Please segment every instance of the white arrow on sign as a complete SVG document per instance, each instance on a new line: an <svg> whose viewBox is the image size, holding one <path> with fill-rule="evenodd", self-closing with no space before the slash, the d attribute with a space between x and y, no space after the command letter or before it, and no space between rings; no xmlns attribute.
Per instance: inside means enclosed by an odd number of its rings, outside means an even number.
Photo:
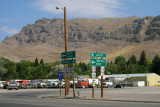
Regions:
<svg viewBox="0 0 160 107"><path fill-rule="evenodd" d="M92 58L94 55L92 52L91 54Z"/></svg>
<svg viewBox="0 0 160 107"><path fill-rule="evenodd" d="M61 56L65 57L67 55L64 54Z"/></svg>
<svg viewBox="0 0 160 107"><path fill-rule="evenodd" d="M93 64L97 62L92 61L91 63Z"/></svg>

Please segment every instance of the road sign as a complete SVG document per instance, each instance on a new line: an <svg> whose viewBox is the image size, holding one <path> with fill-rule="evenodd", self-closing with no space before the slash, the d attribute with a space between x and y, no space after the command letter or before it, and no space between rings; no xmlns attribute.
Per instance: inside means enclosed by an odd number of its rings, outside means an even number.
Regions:
<svg viewBox="0 0 160 107"><path fill-rule="evenodd" d="M91 52L90 55L90 57L106 57L106 53L95 53Z"/></svg>
<svg viewBox="0 0 160 107"><path fill-rule="evenodd" d="M75 72L75 68L73 67L71 67L71 72Z"/></svg>
<svg viewBox="0 0 160 107"><path fill-rule="evenodd" d="M96 77L96 73L92 73L92 78L95 79Z"/></svg>
<svg viewBox="0 0 160 107"><path fill-rule="evenodd" d="M58 72L58 80L61 81L62 81L63 76L62 72Z"/></svg>
<svg viewBox="0 0 160 107"><path fill-rule="evenodd" d="M101 68L101 72L104 72L105 70L103 66Z"/></svg>
<svg viewBox="0 0 160 107"><path fill-rule="evenodd" d="M90 65L93 66L106 66L106 60L104 59L90 59Z"/></svg>
<svg viewBox="0 0 160 107"><path fill-rule="evenodd" d="M61 63L64 64L69 64L76 63L76 59L71 59L73 60L62 60Z"/></svg>
<svg viewBox="0 0 160 107"><path fill-rule="evenodd" d="M104 73L101 72L101 76L104 76Z"/></svg>
<svg viewBox="0 0 160 107"><path fill-rule="evenodd" d="M61 59L70 58L75 58L76 57L75 52L76 51L70 51L68 52L62 52L61 55Z"/></svg>

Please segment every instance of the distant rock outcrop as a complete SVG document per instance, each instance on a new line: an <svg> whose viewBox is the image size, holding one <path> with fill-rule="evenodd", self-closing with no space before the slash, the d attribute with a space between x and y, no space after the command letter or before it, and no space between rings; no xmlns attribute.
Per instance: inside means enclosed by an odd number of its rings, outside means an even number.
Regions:
<svg viewBox="0 0 160 107"><path fill-rule="evenodd" d="M160 16L152 17L146 17L142 18L136 17L132 16L134 17L120 18L109 18L95 19L79 18L75 19L67 20L67 26L68 44L70 48L76 49L80 49L85 48L86 50L92 47L89 46L96 46L96 44L101 44L102 46L103 47L107 49L109 53L115 52L115 50L120 49L121 49L126 46L147 41L149 41L160 40ZM45 57L45 55L49 55L54 59L54 55L52 57L51 52L52 53L48 47L52 47L56 49L62 49L64 46L64 24L63 19L54 19L50 20L50 19L43 18L38 20L33 24L29 24L22 29L19 33L11 37L8 37L2 42L1 47L8 46L15 46L9 50L13 49L13 50L9 55L13 56L17 55L17 58L22 59L23 59L23 55L24 55L26 59L31 59L36 56L37 53L38 55L38 49L41 49L41 46L36 46L39 44L44 44L44 47L42 46L45 51L47 51L49 52L44 54L41 50L41 56ZM25 54L28 52L24 51L24 53L20 55L19 55L27 46L27 49L34 47L37 52L35 56L29 55L32 53ZM2 55L7 53L6 49L2 50L4 51L0 53ZM54 51L58 56L59 51L55 50ZM45 50L45 46L48 46L46 50ZM31 49L33 52L34 54L34 50ZM98 47L95 49L98 50Z"/></svg>

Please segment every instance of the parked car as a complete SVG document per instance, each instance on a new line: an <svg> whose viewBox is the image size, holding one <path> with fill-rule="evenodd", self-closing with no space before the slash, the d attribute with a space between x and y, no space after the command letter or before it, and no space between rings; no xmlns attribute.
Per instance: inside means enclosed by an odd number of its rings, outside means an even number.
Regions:
<svg viewBox="0 0 160 107"><path fill-rule="evenodd" d="M3 84L1 82L0 84L0 89L4 88L3 87Z"/></svg>
<svg viewBox="0 0 160 107"><path fill-rule="evenodd" d="M18 82L11 82L10 84L9 82L8 90L16 89L17 91L20 87L20 86Z"/></svg>
<svg viewBox="0 0 160 107"><path fill-rule="evenodd" d="M52 81L48 81L44 82L46 83L46 87L49 88L58 88L58 80L54 80Z"/></svg>
<svg viewBox="0 0 160 107"><path fill-rule="evenodd" d="M8 86L8 84L4 84L3 87L3 89L8 89L9 84Z"/></svg>
<svg viewBox="0 0 160 107"><path fill-rule="evenodd" d="M65 82L63 80L61 83L61 87L64 88L65 88ZM60 88L60 82L58 82L58 88Z"/></svg>
<svg viewBox="0 0 160 107"><path fill-rule="evenodd" d="M89 84L87 80L78 80L77 84L76 85L77 88L88 88L89 86Z"/></svg>
<svg viewBox="0 0 160 107"><path fill-rule="evenodd" d="M124 88L125 84L117 83L119 84L115 84L114 87L115 88Z"/></svg>
<svg viewBox="0 0 160 107"><path fill-rule="evenodd" d="M45 88L46 87L46 83L42 82L38 83L37 84L37 88Z"/></svg>

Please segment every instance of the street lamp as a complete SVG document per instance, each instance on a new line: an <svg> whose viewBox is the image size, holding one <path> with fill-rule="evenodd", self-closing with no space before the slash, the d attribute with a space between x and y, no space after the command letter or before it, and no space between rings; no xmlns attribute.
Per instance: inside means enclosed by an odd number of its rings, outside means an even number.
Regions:
<svg viewBox="0 0 160 107"><path fill-rule="evenodd" d="M62 9L64 10L64 28L65 36L64 34L65 38L65 52L67 52L67 30L66 17L66 7L63 8L65 9L61 8ZM68 95L69 95L69 83L68 70L66 73L65 89L65 96ZM65 67L68 68L68 64L65 64ZM56 7L56 9L61 9L58 7Z"/></svg>

